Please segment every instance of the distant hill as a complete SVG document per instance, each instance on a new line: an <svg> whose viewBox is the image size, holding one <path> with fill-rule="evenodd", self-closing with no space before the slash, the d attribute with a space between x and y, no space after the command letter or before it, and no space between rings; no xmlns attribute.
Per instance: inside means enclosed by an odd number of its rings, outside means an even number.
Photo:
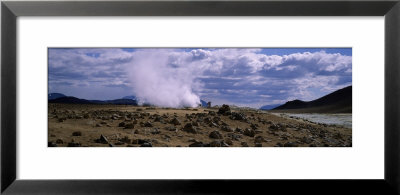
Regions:
<svg viewBox="0 0 400 195"><path fill-rule="evenodd" d="M138 103L136 100L132 99L117 99L115 100L111 100L103 101L107 104L125 105L136 105L137 107Z"/></svg>
<svg viewBox="0 0 400 195"><path fill-rule="evenodd" d="M48 100L51 100L56 99L62 97L67 97L63 94L59 93L51 93L49 94L48 95Z"/></svg>
<svg viewBox="0 0 400 195"><path fill-rule="evenodd" d="M137 97L132 95L130 96L125 96L120 99L126 99L137 100Z"/></svg>
<svg viewBox="0 0 400 195"><path fill-rule="evenodd" d="M303 112L308 113L312 112L317 113L352 113L352 86L349 86L331 93L320 98L312 101L305 101L297 100L289 101L284 104L273 109L274 111L285 112L299 112L299 113Z"/></svg>
<svg viewBox="0 0 400 195"><path fill-rule="evenodd" d="M65 97L61 97L53 99L49 99L48 102L51 103L57 103L76 104L105 104L124 105L133 105L137 106L138 104L139 103L135 100L131 99L124 99L106 100L91 100L81 99L71 96L63 96Z"/></svg>
<svg viewBox="0 0 400 195"><path fill-rule="evenodd" d="M60 103L77 104L95 104L95 102L92 102L88 100L76 98L77 97L67 96L63 97L62 97L50 100L49 98L49 103Z"/></svg>
<svg viewBox="0 0 400 195"><path fill-rule="evenodd" d="M262 110L270 110L275 108L281 105L282 104L273 104L271 105L265 105L260 107L259 109Z"/></svg>

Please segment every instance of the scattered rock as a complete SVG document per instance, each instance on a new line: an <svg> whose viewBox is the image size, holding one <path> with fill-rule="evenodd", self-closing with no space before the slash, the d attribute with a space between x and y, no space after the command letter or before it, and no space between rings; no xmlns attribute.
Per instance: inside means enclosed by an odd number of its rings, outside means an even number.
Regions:
<svg viewBox="0 0 400 195"><path fill-rule="evenodd" d="M141 144L140 147L152 147L152 144L149 142L148 142Z"/></svg>
<svg viewBox="0 0 400 195"><path fill-rule="evenodd" d="M229 145L233 145L233 142L231 138L226 138L225 140L225 144L226 143Z"/></svg>
<svg viewBox="0 0 400 195"><path fill-rule="evenodd" d="M133 129L134 128L134 124L132 123L128 123L124 125L126 126L123 128L128 129Z"/></svg>
<svg viewBox="0 0 400 195"><path fill-rule="evenodd" d="M227 126L221 126L221 130L224 131L229 132L233 132L234 131L231 127Z"/></svg>
<svg viewBox="0 0 400 195"><path fill-rule="evenodd" d="M283 145L285 147L298 147L298 145L296 143L292 142L288 142Z"/></svg>
<svg viewBox="0 0 400 195"><path fill-rule="evenodd" d="M125 122L120 122L118 126L121 127L125 127L126 123L125 125Z"/></svg>
<svg viewBox="0 0 400 195"><path fill-rule="evenodd" d="M300 141L307 144L311 144L313 141L314 140L308 137L306 137L305 136L301 138Z"/></svg>
<svg viewBox="0 0 400 195"><path fill-rule="evenodd" d="M128 138L130 137L126 136L118 140L121 142L126 143L128 144L132 142L131 139Z"/></svg>
<svg viewBox="0 0 400 195"><path fill-rule="evenodd" d="M262 147L262 143L255 143L255 147Z"/></svg>
<svg viewBox="0 0 400 195"><path fill-rule="evenodd" d="M153 126L150 122L146 122L145 124L144 122L144 127L153 127Z"/></svg>
<svg viewBox="0 0 400 195"><path fill-rule="evenodd" d="M221 147L222 146L221 141L212 141L211 143L210 141L210 146L213 147Z"/></svg>
<svg viewBox="0 0 400 195"><path fill-rule="evenodd" d="M75 142L71 142L69 143L68 143L67 147L79 147L82 145L79 143Z"/></svg>
<svg viewBox="0 0 400 195"><path fill-rule="evenodd" d="M278 123L279 124L276 124L272 123L269 127L270 130L275 131L280 131L278 130L282 131L286 131L286 125Z"/></svg>
<svg viewBox="0 0 400 195"><path fill-rule="evenodd" d="M197 142L190 144L189 147L204 147L204 144L201 142Z"/></svg>
<svg viewBox="0 0 400 195"><path fill-rule="evenodd" d="M264 140L265 139L261 136L256 136L258 137L255 137L254 143L262 143Z"/></svg>
<svg viewBox="0 0 400 195"><path fill-rule="evenodd" d="M219 114L226 115L230 115L231 113L231 111L229 105L223 104L221 108L219 108L218 113Z"/></svg>
<svg viewBox="0 0 400 195"><path fill-rule="evenodd" d="M216 130L214 131L212 131L209 135L210 138L217 139L222 139L223 138L220 132Z"/></svg>
<svg viewBox="0 0 400 195"><path fill-rule="evenodd" d="M48 147L57 147L57 144L53 142L48 142Z"/></svg>
<svg viewBox="0 0 400 195"><path fill-rule="evenodd" d="M165 127L165 130L170 131L175 131L176 133L177 129L177 128L173 126L169 126L171 127Z"/></svg>
<svg viewBox="0 0 400 195"><path fill-rule="evenodd" d="M250 127L251 129L256 130L258 127L258 125L256 124L251 124Z"/></svg>
<svg viewBox="0 0 400 195"><path fill-rule="evenodd" d="M240 113L232 112L230 118L232 120L247 120L245 115L244 113Z"/></svg>
<svg viewBox="0 0 400 195"><path fill-rule="evenodd" d="M154 135L155 134L160 134L161 133L158 128L155 128L151 130L150 133Z"/></svg>
<svg viewBox="0 0 400 195"><path fill-rule="evenodd" d="M72 133L72 136L82 136L82 133L80 131L76 131Z"/></svg>
<svg viewBox="0 0 400 195"><path fill-rule="evenodd" d="M196 121L192 121L192 125L198 127L199 125L200 124Z"/></svg>
<svg viewBox="0 0 400 195"><path fill-rule="evenodd" d="M244 132L242 129L237 127L235 130L236 133L243 134Z"/></svg>
<svg viewBox="0 0 400 195"><path fill-rule="evenodd" d="M156 116L154 120L154 122L163 122L163 118L159 116Z"/></svg>
<svg viewBox="0 0 400 195"><path fill-rule="evenodd" d="M57 139L56 142L58 144L63 144L64 143L62 139Z"/></svg>
<svg viewBox="0 0 400 195"><path fill-rule="evenodd" d="M187 141L190 142L200 142L196 140L197 139L191 138Z"/></svg>
<svg viewBox="0 0 400 195"><path fill-rule="evenodd" d="M248 142L241 142L241 146L244 147L249 147L247 143Z"/></svg>
<svg viewBox="0 0 400 195"><path fill-rule="evenodd" d="M108 144L109 143L107 138L101 134L99 139L96 140L96 143Z"/></svg>
<svg viewBox="0 0 400 195"><path fill-rule="evenodd" d="M283 147L283 144L279 142L274 146L277 147Z"/></svg>
<svg viewBox="0 0 400 195"><path fill-rule="evenodd" d="M190 133L196 134L197 132L196 127L194 127L191 123L187 123L183 128L183 131Z"/></svg>
<svg viewBox="0 0 400 195"><path fill-rule="evenodd" d="M241 137L241 135L233 133L228 133L227 136L233 140L239 141Z"/></svg>
<svg viewBox="0 0 400 195"><path fill-rule="evenodd" d="M177 125L181 125L181 123L175 116L170 122L170 124Z"/></svg>
<svg viewBox="0 0 400 195"><path fill-rule="evenodd" d="M243 133L245 135L250 137L254 137L255 135L255 131L251 129L247 128L246 128Z"/></svg>

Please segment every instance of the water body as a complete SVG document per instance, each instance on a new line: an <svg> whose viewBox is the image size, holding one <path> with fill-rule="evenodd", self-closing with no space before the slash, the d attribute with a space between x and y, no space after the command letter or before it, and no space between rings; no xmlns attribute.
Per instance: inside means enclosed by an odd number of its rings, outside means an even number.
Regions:
<svg viewBox="0 0 400 195"><path fill-rule="evenodd" d="M338 125L343 126L348 128L352 128L352 114L322 114L312 113L308 114L304 113L305 114L291 113L280 113L279 115L283 116L299 118L301 119L305 119L316 123L320 123L330 125Z"/></svg>

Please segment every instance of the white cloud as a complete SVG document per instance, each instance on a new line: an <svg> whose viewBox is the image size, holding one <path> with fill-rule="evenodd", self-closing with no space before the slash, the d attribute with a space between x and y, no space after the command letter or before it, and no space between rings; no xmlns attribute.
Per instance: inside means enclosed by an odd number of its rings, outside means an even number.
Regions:
<svg viewBox="0 0 400 195"><path fill-rule="evenodd" d="M246 104L245 99L251 99L255 102L263 101L267 104L292 98L301 99L313 99L328 91L337 89L351 84L352 64L352 57L337 53L313 52L294 53L286 55L265 55L261 49L181 49L137 49L133 52L128 52L121 49L105 48L107 49L49 49L49 88L54 92L60 92L56 89L64 89L68 86L74 87L78 85L93 86L101 91L101 86L113 86L122 88L116 94L103 94L103 96L112 97L129 95L133 93L152 103L164 106L196 106L200 98L211 99L222 101L225 96L223 90L241 91L242 96L236 98L232 96L224 100L239 104ZM80 90L70 90L78 93ZM319 89L320 93L314 93ZM80 94L70 94L78 96Z"/></svg>

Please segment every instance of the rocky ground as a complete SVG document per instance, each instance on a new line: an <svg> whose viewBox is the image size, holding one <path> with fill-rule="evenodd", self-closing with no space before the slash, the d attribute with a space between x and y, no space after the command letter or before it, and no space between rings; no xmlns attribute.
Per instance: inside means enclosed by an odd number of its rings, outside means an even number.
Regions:
<svg viewBox="0 0 400 195"><path fill-rule="evenodd" d="M48 108L48 147L55 147L176 147L308 147L352 147L352 129L331 125L317 124L299 119L281 117L262 111L249 109L231 108L225 105L219 108L196 108L178 109L151 107L144 107L116 105L50 104Z"/></svg>

